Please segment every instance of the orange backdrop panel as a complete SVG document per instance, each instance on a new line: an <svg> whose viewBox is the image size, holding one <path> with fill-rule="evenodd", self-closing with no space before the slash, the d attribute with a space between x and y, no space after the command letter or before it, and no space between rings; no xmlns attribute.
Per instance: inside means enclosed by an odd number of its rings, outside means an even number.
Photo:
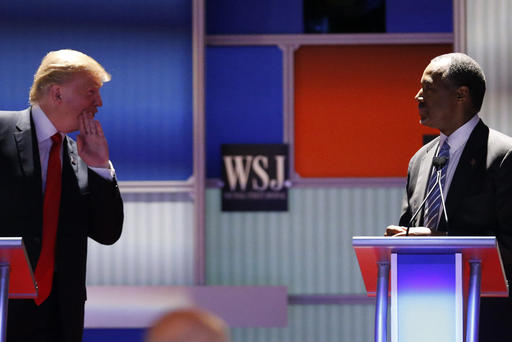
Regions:
<svg viewBox="0 0 512 342"><path fill-rule="evenodd" d="M420 81L423 71L433 57L452 51L452 45L430 45L333 46L303 46L295 54L295 170L301 177L406 177L409 158L422 146L422 135L427 134L438 134L437 130L424 127L420 124L417 103L414 98L420 86Z"/></svg>

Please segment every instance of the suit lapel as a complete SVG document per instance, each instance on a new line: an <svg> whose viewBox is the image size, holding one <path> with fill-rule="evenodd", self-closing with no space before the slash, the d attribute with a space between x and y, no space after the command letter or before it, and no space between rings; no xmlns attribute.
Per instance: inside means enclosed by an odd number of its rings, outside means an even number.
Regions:
<svg viewBox="0 0 512 342"><path fill-rule="evenodd" d="M30 109L28 109L20 113L19 119L16 126L17 130L14 134L14 138L16 142L18 156L20 163L21 169L25 177L32 177L34 174L35 163L34 162L34 150L33 133L31 127Z"/></svg>
<svg viewBox="0 0 512 342"><path fill-rule="evenodd" d="M37 138L33 122L31 116L31 108L21 112L16 127L17 131L13 134L16 142L17 151L20 164L20 168L25 178L33 180L36 184L35 186L40 195L42 188L41 171Z"/></svg>
<svg viewBox="0 0 512 342"><path fill-rule="evenodd" d="M416 188L420 190L416 195L415 203L417 203L416 210L424 199L428 191L428 182L430 178L432 166L432 161L434 157L438 147L439 143L439 138L436 138L436 141L432 144L430 149L425 153L421 162L419 171L418 176ZM415 226L421 226L423 223L424 209L418 215L415 221Z"/></svg>
<svg viewBox="0 0 512 342"><path fill-rule="evenodd" d="M481 120L471 134L465 146L454 174L450 187L446 201L446 210L449 217L455 213L460 202L463 197L471 189L471 185L482 181L480 176L482 170L485 170L486 165L487 145L489 130ZM448 228L443 215L438 227Z"/></svg>
<svg viewBox="0 0 512 342"><path fill-rule="evenodd" d="M72 143L70 138L66 136L65 139L66 144L66 148L64 151L65 154L67 150L67 153L69 158L69 162L76 176L77 175L78 177L78 165L77 152L75 144Z"/></svg>
<svg viewBox="0 0 512 342"><path fill-rule="evenodd" d="M76 181L72 182L77 183L81 194L88 192L88 181L87 174L88 170L86 165L84 165L78 155L76 144L72 140L72 139L66 136L65 139L66 145L65 145L63 162L67 163L72 168Z"/></svg>
<svg viewBox="0 0 512 342"><path fill-rule="evenodd" d="M16 130L13 134L16 144L17 152L20 164L20 169L27 182L28 187L26 191L31 192L28 196L34 204L36 208L42 208L42 187L41 170L39 158L39 152L37 140L37 137L31 117L31 108L21 112L16 126Z"/></svg>

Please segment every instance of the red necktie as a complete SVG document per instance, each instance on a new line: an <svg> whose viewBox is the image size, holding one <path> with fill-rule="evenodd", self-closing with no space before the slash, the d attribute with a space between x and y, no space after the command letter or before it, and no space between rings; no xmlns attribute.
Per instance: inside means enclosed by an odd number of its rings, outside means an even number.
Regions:
<svg viewBox="0 0 512 342"><path fill-rule="evenodd" d="M62 142L62 137L59 133L55 133L51 138L53 142L50 152L47 170L46 188L43 203L42 247L35 272L35 278L38 285L38 296L35 300L35 304L39 305L45 301L49 295L51 291L54 270L55 254L56 236L59 218L59 212L61 196L61 177L62 171L60 154Z"/></svg>

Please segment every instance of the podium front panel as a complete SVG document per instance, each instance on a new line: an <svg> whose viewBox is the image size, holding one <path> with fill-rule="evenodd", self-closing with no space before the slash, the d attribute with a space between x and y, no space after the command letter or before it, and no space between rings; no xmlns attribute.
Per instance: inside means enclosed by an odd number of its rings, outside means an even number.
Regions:
<svg viewBox="0 0 512 342"><path fill-rule="evenodd" d="M393 342L413 341L418 342L462 342L463 315L462 298L462 283L461 279L462 265L462 258L460 253L448 254L408 254L392 253L391 258L391 314L392 318L391 335Z"/></svg>

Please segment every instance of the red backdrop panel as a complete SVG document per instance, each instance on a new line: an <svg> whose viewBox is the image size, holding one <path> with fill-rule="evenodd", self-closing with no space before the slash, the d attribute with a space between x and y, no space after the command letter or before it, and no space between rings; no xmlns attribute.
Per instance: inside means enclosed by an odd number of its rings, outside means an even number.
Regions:
<svg viewBox="0 0 512 342"><path fill-rule="evenodd" d="M303 177L406 177L408 161L422 145L422 135L427 134L438 134L437 130L424 127L419 122L417 103L414 98L420 86L420 80L424 69L434 56L452 51L452 45L429 45L332 46L303 46L295 54L295 171Z"/></svg>

